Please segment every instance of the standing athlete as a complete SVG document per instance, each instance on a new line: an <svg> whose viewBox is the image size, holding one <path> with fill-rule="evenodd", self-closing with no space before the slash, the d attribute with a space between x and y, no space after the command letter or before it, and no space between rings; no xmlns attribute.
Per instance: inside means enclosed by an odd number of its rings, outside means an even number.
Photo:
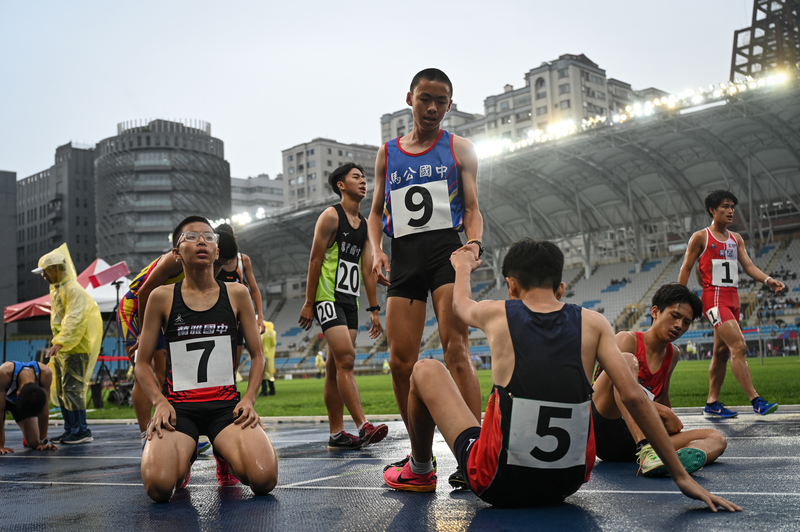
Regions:
<svg viewBox="0 0 800 532"><path fill-rule="evenodd" d="M626 359L628 367L650 398L686 470L691 473L716 460L726 450L727 442L723 434L714 428L683 430L683 423L672 410L669 392L671 377L681 355L679 348L673 344L688 330L694 320L702 316L703 305L699 297L685 286L675 283L662 285L653 296L651 309L652 325L645 333L624 331L617 334L617 344ZM592 412L597 457L605 461L630 462L638 459L640 470L645 477L666 476L667 469L632 417L628 413L608 374L598 366L593 387Z"/></svg>
<svg viewBox="0 0 800 532"><path fill-rule="evenodd" d="M784 289L784 283L765 274L753 264L747 253L742 237L726 228L732 223L737 199L729 190L714 190L705 199L706 210L713 220L711 226L693 234L689 242L684 261L680 271L678 282L686 286L692 269L697 260L702 287L703 312L714 328L714 342L712 358L709 368L709 391L704 412L705 416L725 418L736 417L738 413L727 408L719 400L720 391L725 378L729 357L733 374L751 402L755 413L764 415L777 411L778 403L770 403L759 395L753 385L746 359L746 343L739 324L740 310L738 291L738 269L740 265L745 273L756 281L764 283L776 293Z"/></svg>
<svg viewBox="0 0 800 532"><path fill-rule="evenodd" d="M478 161L475 149L471 142L441 129L441 123L452 104L453 87L449 78L441 70L429 68L414 75L406 101L412 109L414 126L408 135L389 141L379 150L375 164L376 182L369 224L369 237L374 253L373 270L380 284L388 286L386 324L393 387L399 411L408 429L408 403L411 372L418 357L426 315L427 296L431 292L445 362L471 412L480 420L481 400L479 383L470 357L467 325L452 312L454 273L449 256L458 249L469 250L478 260L483 250L481 242L483 223L478 206L477 179ZM381 229L391 240L392 262L383 251ZM465 483L459 470L451 478L452 487L463 488ZM467 245L462 245L459 233L466 232ZM408 458L391 465L403 466Z"/></svg>
<svg viewBox="0 0 800 532"><path fill-rule="evenodd" d="M341 197L341 202L324 210L317 221L309 262L306 300L300 314L299 323L303 329L309 330L315 317L322 328L328 347L324 389L324 398L328 414L331 434L328 443L328 450L358 449L381 440L388 434L388 427L383 424L374 427L365 417L353 371L355 358L355 343L358 327L358 298L360 294L360 282L363 278L369 306L371 325L369 331L370 338L377 338L382 331L379 315L380 308L377 304L376 283L372 270L372 251L367 235L367 222L358 210L367 190L363 168L355 163L346 163L332 172L327 180L335 193ZM358 436L345 432L343 424L343 405L347 407L358 429Z"/></svg>
<svg viewBox="0 0 800 532"><path fill-rule="evenodd" d="M265 365L252 303L247 289L240 285L224 283L215 279L214 263L220 253L217 247L218 236L206 222L191 222L180 227L172 257L184 265L185 279L171 286L162 286L152 292L142 330L136 378L155 407L141 461L142 480L147 494L156 502L168 502L176 488L188 484L191 463L196 459L199 434L207 435L212 444L217 462L217 480L220 485L232 485L239 481L249 486L256 495L268 494L277 483L277 457L253 406ZM252 361L247 390L242 398L236 387L233 368L237 327L240 323L251 351ZM167 349L166 398L162 393L150 368L160 331L164 334Z"/></svg>
<svg viewBox="0 0 800 532"><path fill-rule="evenodd" d="M384 473L385 484L395 489L413 491L434 491L437 483L431 453L435 427L439 429L464 472L469 488L481 499L493 505L510 507L560 503L588 481L594 462L591 405L592 389L589 382L596 360L604 366L624 402L663 459L673 479L685 495L703 501L715 512L718 505L733 512L741 508L705 490L684 470L661 423L618 348L610 324L601 314L559 301L566 288L562 282L563 254L553 243L524 240L512 245L503 261L502 272L508 284L508 301L471 301L470 275L480 264L471 252L457 251L452 258L456 273L453 310L467 323L486 332L491 351L493 388L482 424L461 397L458 389L443 364L433 360L419 360L413 370L408 407L412 457L404 466L391 468Z"/></svg>

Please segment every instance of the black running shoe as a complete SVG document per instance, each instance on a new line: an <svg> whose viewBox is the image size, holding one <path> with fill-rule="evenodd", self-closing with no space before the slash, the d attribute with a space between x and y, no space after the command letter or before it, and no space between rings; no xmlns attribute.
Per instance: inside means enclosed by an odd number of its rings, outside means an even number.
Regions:
<svg viewBox="0 0 800 532"><path fill-rule="evenodd" d="M451 487L455 489L463 490L467 489L467 485L462 471L458 466L456 470L453 474L451 474L448 480Z"/></svg>
<svg viewBox="0 0 800 532"><path fill-rule="evenodd" d="M72 433L69 431L65 431L65 432L53 438L50 438L50 442L55 443L59 443L64 438L70 435Z"/></svg>
<svg viewBox="0 0 800 532"><path fill-rule="evenodd" d="M327 445L328 450L356 450L361 448L363 444L362 440L359 437L344 431L341 431L334 436L329 436L328 447Z"/></svg>

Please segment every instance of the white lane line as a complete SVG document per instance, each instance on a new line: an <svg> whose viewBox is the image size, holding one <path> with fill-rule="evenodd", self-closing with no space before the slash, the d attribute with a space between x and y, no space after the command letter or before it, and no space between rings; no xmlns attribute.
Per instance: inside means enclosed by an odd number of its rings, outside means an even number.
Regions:
<svg viewBox="0 0 800 532"><path fill-rule="evenodd" d="M579 489L576 494L586 493L597 494L645 494L684 495L679 491L651 490L605 490ZM800 492L730 492L714 490L713 494L721 496L777 496L800 497Z"/></svg>

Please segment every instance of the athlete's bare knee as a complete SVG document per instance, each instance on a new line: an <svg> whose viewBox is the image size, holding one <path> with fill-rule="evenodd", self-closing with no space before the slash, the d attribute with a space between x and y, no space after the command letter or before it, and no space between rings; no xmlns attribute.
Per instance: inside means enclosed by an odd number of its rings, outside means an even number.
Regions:
<svg viewBox="0 0 800 532"><path fill-rule="evenodd" d="M255 495L260 496L269 494L275 487L277 483L277 474L272 472L265 475L259 475L258 478L251 478L249 486Z"/></svg>
<svg viewBox="0 0 800 532"><path fill-rule="evenodd" d="M628 366L634 375L638 377L639 371L639 362L637 358L634 354L627 352L623 352L622 354Z"/></svg>
<svg viewBox="0 0 800 532"><path fill-rule="evenodd" d="M729 345L730 355L734 358L744 357L746 354L746 344L743 339L739 339L731 343L730 347Z"/></svg>
<svg viewBox="0 0 800 532"><path fill-rule="evenodd" d="M414 367L416 360L405 360L398 357L390 357L389 363L392 376L395 377L395 375L399 376L403 376L407 379L410 375Z"/></svg>
<svg viewBox="0 0 800 532"><path fill-rule="evenodd" d="M168 474L163 470L154 474L150 474L143 478L143 482L147 495L156 502L169 502L175 490L177 482L175 478Z"/></svg>

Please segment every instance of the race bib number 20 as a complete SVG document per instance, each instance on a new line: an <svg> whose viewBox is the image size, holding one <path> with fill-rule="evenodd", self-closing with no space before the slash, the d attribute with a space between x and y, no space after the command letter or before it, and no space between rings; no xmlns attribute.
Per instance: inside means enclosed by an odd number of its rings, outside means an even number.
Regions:
<svg viewBox="0 0 800 532"><path fill-rule="evenodd" d="M391 191L391 195L394 236L399 237L411 234L449 228L453 227L447 180L412 185Z"/></svg>
<svg viewBox="0 0 800 532"><path fill-rule="evenodd" d="M228 386L234 384L231 337L227 336L203 337L180 341L170 342L170 357L174 391L183 391L202 388Z"/></svg>
<svg viewBox="0 0 800 532"><path fill-rule="evenodd" d="M590 401L579 404L562 403L515 398L513 402L510 426L508 456L508 464L539 469L561 469L584 465L586 461L586 448L590 425Z"/></svg>

